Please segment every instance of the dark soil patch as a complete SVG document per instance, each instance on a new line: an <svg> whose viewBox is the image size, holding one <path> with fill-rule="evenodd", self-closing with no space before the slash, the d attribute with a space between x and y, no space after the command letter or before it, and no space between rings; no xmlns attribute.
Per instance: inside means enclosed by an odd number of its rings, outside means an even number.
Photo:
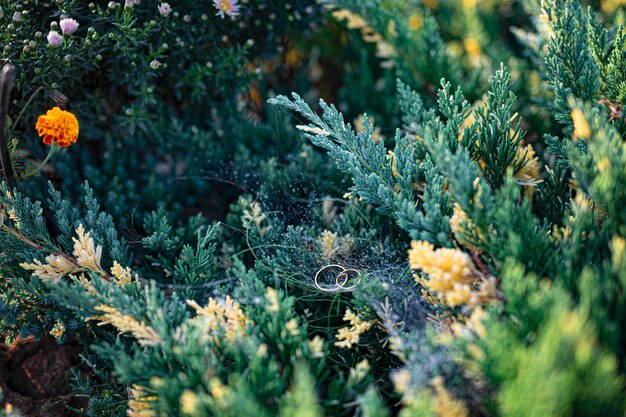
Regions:
<svg viewBox="0 0 626 417"><path fill-rule="evenodd" d="M4 401L10 403L22 413L23 417L73 417L78 415L66 409L67 405L78 408L82 405L80 400L70 395L71 369L80 365L80 359L79 355L83 348L77 342L59 345L52 338L45 338L39 341L32 338L27 338L19 340L11 346L0 344L0 387L4 393Z"/></svg>

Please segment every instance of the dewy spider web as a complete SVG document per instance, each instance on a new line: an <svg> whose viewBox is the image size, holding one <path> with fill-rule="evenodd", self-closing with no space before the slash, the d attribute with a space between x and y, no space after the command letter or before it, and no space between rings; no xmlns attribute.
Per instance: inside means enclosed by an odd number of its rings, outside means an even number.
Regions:
<svg viewBox="0 0 626 417"><path fill-rule="evenodd" d="M385 224L378 225L368 224L360 229L338 224L324 224L339 233L348 230L358 235L354 238L354 246L350 252L339 254L329 262L320 257L319 250L316 246L320 230L316 228L310 229L302 224L280 227L280 212L274 212L270 218L277 228L275 236L262 238L250 230L250 246L254 251L257 261L255 265L260 276L276 280L281 287L287 287L290 294L298 297L298 306L308 318L309 328L325 331L329 328L337 329L346 324L342 320L346 307L356 311L369 310L375 314L367 319L377 321L378 333L371 334L365 343L375 345L385 350L389 349L392 337L401 341L401 351L406 354L407 365L412 371L411 385L417 387L425 386L435 374L445 371L446 358L444 348L433 345L426 334L426 324L433 310L424 299L407 263L405 247L392 247L390 242L380 230L385 230ZM341 291L326 292L316 286L315 277L328 264L359 271L360 281L351 292ZM337 283L337 268L330 273L330 281L320 281L320 286ZM309 210L314 214L324 202L312 200ZM352 208L344 208L342 216L350 216ZM308 223L314 223L315 217L312 213ZM353 203L336 199L347 206Z"/></svg>
<svg viewBox="0 0 626 417"><path fill-rule="evenodd" d="M389 240L372 225L366 225L359 230L337 220L334 224L326 225L339 233L349 231L358 235L350 238L355 242L348 253L339 253L330 260L323 258L320 253L319 244L319 228L307 227L300 225L285 226L280 219L281 213L272 211L271 222L276 227L271 236L261 236L250 230L250 246L257 260L255 266L260 273L269 275L301 289L303 298L331 298L337 293L354 292L354 297L362 300L386 322L393 322L395 328L422 328L432 311L424 301L419 288L412 276L404 256L406 248L402 247L394 248L389 246ZM322 201L313 201L310 205L310 223L315 221L315 212L319 211ZM348 206L339 217L354 215L353 203L343 200L344 205ZM356 271L349 280L343 281L341 275L342 271Z"/></svg>

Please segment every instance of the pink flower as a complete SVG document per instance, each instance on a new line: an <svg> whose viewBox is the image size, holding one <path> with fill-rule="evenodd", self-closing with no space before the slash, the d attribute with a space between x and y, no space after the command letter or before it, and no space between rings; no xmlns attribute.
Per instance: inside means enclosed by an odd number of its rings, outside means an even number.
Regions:
<svg viewBox="0 0 626 417"><path fill-rule="evenodd" d="M238 0L213 0L214 7L219 10L216 14L223 18L227 15L234 18L239 15L239 7Z"/></svg>
<svg viewBox="0 0 626 417"><path fill-rule="evenodd" d="M47 36L47 40L49 44L52 48L57 48L61 43L63 39L61 35L58 32L54 31L50 31L48 35Z"/></svg>
<svg viewBox="0 0 626 417"><path fill-rule="evenodd" d="M60 24L61 30L64 35L70 35L74 33L78 28L79 24L76 20L70 18L60 19Z"/></svg>
<svg viewBox="0 0 626 417"><path fill-rule="evenodd" d="M161 16L166 17L171 13L171 5L170 7L169 3L163 3L158 6L159 14L160 12Z"/></svg>

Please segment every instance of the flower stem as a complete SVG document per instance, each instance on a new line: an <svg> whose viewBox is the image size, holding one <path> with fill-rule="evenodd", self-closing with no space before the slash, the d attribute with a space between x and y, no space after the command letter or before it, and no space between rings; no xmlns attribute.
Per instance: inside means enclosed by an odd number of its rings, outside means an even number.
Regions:
<svg viewBox="0 0 626 417"><path fill-rule="evenodd" d="M33 173L34 174L38 173L56 152L58 148L58 143L54 141L51 145L50 150L48 154L41 164Z"/></svg>

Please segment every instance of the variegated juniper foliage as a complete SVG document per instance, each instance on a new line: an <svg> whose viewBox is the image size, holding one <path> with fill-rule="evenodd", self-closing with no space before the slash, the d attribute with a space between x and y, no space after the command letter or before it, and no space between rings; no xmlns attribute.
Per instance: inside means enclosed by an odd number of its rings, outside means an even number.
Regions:
<svg viewBox="0 0 626 417"><path fill-rule="evenodd" d="M10 113L11 154L18 180L18 189L0 186L0 332L9 344L19 336L54 337L60 344L75 339L84 345L82 368L74 371L72 393L86 399L80 413L92 416L501 416L623 416L626 405L626 147L624 143L624 8L620 1L536 0L507 1L397 0L172 2L168 14L151 1L120 2L0 2L2 57L20 73ZM67 95L81 125L79 141L36 171L45 150L34 139L34 118L49 107L55 89ZM78 32L64 35L60 46L47 46L43 31L55 30L60 14L80 22ZM326 264L360 271L347 284L331 274L322 274L322 286L313 279ZM0 415L16 416L15 408L5 405ZM353 292L330 287L357 283ZM318 108L308 104L323 96Z"/></svg>

